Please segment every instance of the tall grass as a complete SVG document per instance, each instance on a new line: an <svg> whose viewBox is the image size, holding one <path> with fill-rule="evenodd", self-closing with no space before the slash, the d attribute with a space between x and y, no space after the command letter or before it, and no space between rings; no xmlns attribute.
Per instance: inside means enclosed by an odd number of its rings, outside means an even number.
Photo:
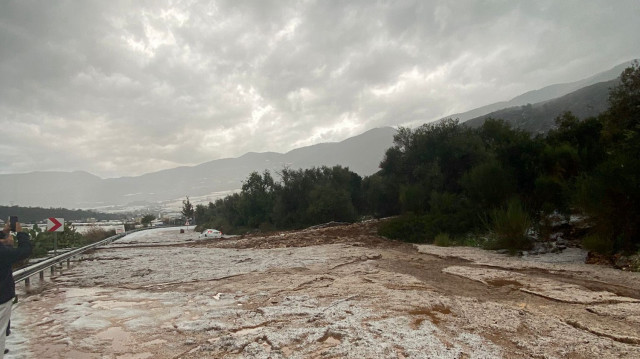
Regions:
<svg viewBox="0 0 640 359"><path fill-rule="evenodd" d="M532 222L529 215L521 203L517 198L512 198L505 207L492 210L489 216L490 223L487 224L491 233L490 238L485 244L485 248L490 249L507 249L513 253L519 250L524 250L532 248L532 242L527 233L531 226Z"/></svg>
<svg viewBox="0 0 640 359"><path fill-rule="evenodd" d="M439 233L435 238L433 244L437 246L446 247L455 246L456 242L446 233Z"/></svg>

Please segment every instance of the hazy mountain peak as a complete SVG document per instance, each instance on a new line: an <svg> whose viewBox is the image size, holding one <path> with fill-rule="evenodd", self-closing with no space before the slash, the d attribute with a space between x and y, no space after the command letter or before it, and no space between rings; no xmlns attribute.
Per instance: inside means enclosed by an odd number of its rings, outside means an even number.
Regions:
<svg viewBox="0 0 640 359"><path fill-rule="evenodd" d="M239 157L214 160L194 166L186 166L163 170L139 176L103 179L84 171L66 172L41 172L25 174L12 174L0 176L0 197L4 203L12 203L24 206L46 206L76 208L93 208L111 205L119 205L136 202L141 203L175 200L188 195L192 197L207 197L216 193L238 190L251 172L269 170L274 174L286 166L293 169L340 165L346 167L363 176L372 174L376 172L387 148L392 146L395 130L389 127L371 130L340 142L324 143L292 150L284 154L273 152L249 152Z"/></svg>
<svg viewBox="0 0 640 359"><path fill-rule="evenodd" d="M584 79L568 83L554 84L535 90L529 91L514 97L510 100L490 104L461 113L452 114L443 118L457 118L461 123L502 109L547 101L566 95L581 88L603 82L613 80L619 77L622 71L629 66L635 60L631 60L618 65L608 70L599 73Z"/></svg>

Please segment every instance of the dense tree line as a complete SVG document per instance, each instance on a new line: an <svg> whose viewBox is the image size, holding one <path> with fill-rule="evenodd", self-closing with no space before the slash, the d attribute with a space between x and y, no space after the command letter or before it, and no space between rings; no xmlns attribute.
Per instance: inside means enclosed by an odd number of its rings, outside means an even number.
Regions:
<svg viewBox="0 0 640 359"><path fill-rule="evenodd" d="M97 220L113 220L122 219L123 215L102 213L100 212L89 210L73 210L61 208L24 207L16 206L0 206L0 218L4 220L12 215L17 216L22 223L34 223L43 221L50 217L70 219L71 220L85 220L89 218L94 218Z"/></svg>
<svg viewBox="0 0 640 359"><path fill-rule="evenodd" d="M575 211L587 215L596 223L584 244L600 252L637 251L640 239L640 67L637 62L622 73L620 85L610 91L609 110L596 117L580 120L568 112L556 119L557 127L544 135L536 135L517 129L498 119L489 119L479 128L470 128L451 119L414 128L400 128L394 139L394 146L387 150L379 172L363 179L346 168L339 167L302 170L283 169L276 182L269 172L251 174L243 184L242 191L205 206L196 205L195 216L200 226L215 227L226 232L298 228L328 221L354 221L365 215L380 217L399 215L380 228L386 236L417 242L447 241L464 243L470 239L484 237L486 247L521 249L530 246L529 234L532 229L544 236L545 219L553 212L568 216Z"/></svg>
<svg viewBox="0 0 640 359"><path fill-rule="evenodd" d="M611 90L608 110L598 116L581 121L569 112L556 119L557 128L544 135L533 136L523 131L511 128L502 120L489 119L479 129L471 129L452 120L422 126L414 130L401 128L381 165L382 170L371 179L379 188L376 207L379 214L404 213L401 217L390 222L381 230L390 236L418 241L433 241L439 234L463 240L470 233L488 235L487 247L526 248L531 245L527 235L532 228L544 236L546 218L553 212L565 215L576 212L588 215L595 224L593 231L585 240L586 247L602 252L635 252L640 244L640 67L637 62L622 73L620 85Z"/></svg>
<svg viewBox="0 0 640 359"><path fill-rule="evenodd" d="M307 226L332 221L352 222L365 212L362 190L362 177L340 166L325 167L302 170L283 169L279 174L281 181L277 183L268 170L263 173L253 172L243 184L241 192L225 197L207 205L197 205L195 209L195 217L200 226L217 228L226 233L235 233L256 229L264 230L301 228Z"/></svg>

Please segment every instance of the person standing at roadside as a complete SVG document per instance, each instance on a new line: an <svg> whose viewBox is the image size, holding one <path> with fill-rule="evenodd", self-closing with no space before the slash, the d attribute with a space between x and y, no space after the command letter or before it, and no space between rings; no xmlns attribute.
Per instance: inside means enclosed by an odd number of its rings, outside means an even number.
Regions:
<svg viewBox="0 0 640 359"><path fill-rule="evenodd" d="M17 222L15 229L17 233L18 246L15 249L13 236L10 231L9 223L6 224L4 228L0 233L0 269L0 359L4 359L5 349L6 332L10 318L12 302L15 296L15 285L12 273L12 264L26 258L31 254L32 248L28 234L22 231L21 223Z"/></svg>

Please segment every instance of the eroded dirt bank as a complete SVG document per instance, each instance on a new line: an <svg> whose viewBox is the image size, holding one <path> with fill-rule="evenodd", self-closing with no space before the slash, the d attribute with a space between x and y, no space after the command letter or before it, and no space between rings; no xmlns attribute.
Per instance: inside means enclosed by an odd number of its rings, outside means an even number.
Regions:
<svg viewBox="0 0 640 359"><path fill-rule="evenodd" d="M375 222L356 225L216 241L196 241L195 233L179 234L178 230L152 231L129 236L91 254L61 274L40 284L35 279L31 291L14 310L15 331L8 346L15 349L9 358L429 358L640 358L640 275L575 262L570 255L526 260L474 249L408 245L379 238L375 233Z"/></svg>

